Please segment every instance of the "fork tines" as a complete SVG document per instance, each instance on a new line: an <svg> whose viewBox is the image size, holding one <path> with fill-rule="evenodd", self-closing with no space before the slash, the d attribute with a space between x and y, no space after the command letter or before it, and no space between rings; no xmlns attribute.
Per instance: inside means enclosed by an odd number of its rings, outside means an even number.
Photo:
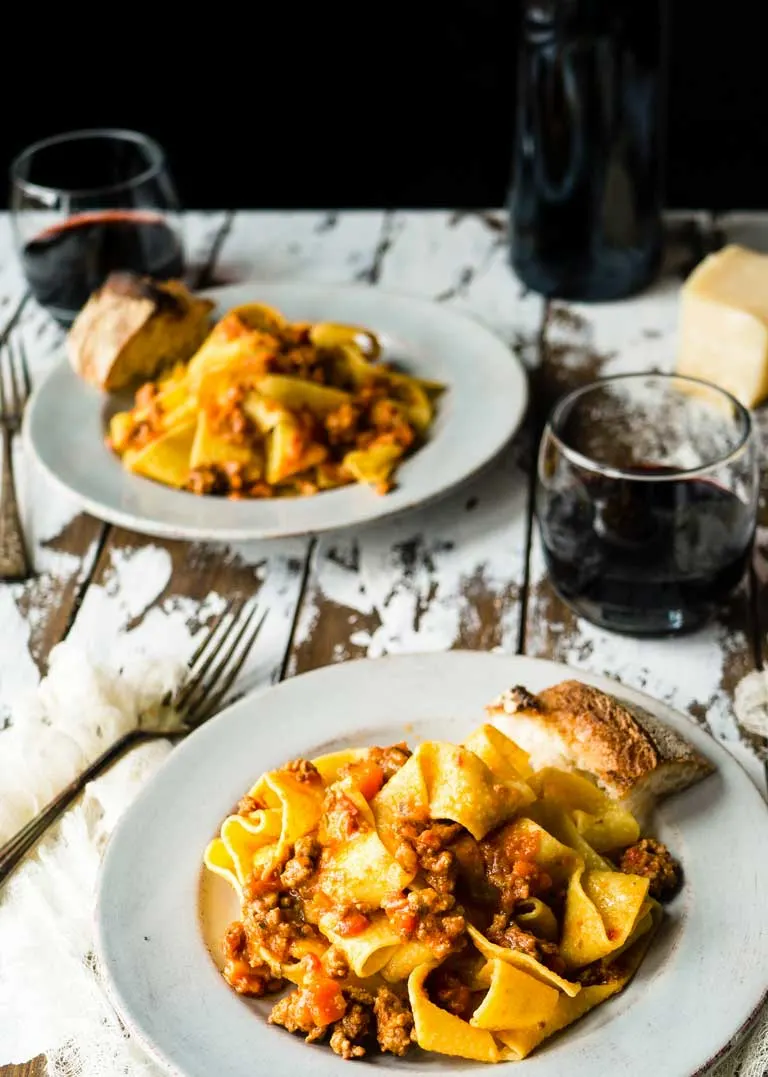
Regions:
<svg viewBox="0 0 768 1077"><path fill-rule="evenodd" d="M6 340L0 359L0 420L11 425L20 423L24 406L31 392L31 380L26 352L22 341L19 337L14 344L10 335Z"/></svg>
<svg viewBox="0 0 768 1077"><path fill-rule="evenodd" d="M188 727L198 725L216 713L241 669L264 623L266 611L257 617L258 605L254 602L228 603L217 617L208 633L189 660L189 677L173 698L173 705Z"/></svg>

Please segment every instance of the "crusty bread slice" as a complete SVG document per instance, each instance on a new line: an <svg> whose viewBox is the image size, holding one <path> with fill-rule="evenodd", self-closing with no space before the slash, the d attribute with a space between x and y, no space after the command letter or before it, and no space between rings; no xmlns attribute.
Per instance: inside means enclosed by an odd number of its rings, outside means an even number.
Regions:
<svg viewBox="0 0 768 1077"><path fill-rule="evenodd" d="M215 303L192 295L181 281L158 282L129 273L113 273L99 290L93 294L78 315L68 334L67 351L75 371L86 380L107 391L114 391L155 376L163 366L190 359L210 331L210 315Z"/></svg>
<svg viewBox="0 0 768 1077"><path fill-rule="evenodd" d="M497 726L529 753L533 767L552 765L589 772L609 795L625 802L635 811L644 811L649 802L682 790L709 775L716 768L683 738L643 708L575 680L567 680L534 695L521 686L511 688L486 709Z"/></svg>

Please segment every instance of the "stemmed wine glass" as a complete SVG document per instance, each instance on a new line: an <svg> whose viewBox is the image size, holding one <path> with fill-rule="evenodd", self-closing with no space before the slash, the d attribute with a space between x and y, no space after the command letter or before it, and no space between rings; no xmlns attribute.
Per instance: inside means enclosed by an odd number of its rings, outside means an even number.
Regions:
<svg viewBox="0 0 768 1077"><path fill-rule="evenodd" d="M34 143L19 154L11 164L11 212L15 240L28 285L38 302L61 324L69 326L82 306L113 270L129 270L161 280L181 277L185 267L179 215L180 205L164 152L157 142L143 134L123 129L101 128L64 133Z"/></svg>

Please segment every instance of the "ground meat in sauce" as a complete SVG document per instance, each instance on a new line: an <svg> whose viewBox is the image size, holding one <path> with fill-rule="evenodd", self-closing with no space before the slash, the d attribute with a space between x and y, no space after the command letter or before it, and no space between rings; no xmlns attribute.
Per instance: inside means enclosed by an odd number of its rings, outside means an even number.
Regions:
<svg viewBox="0 0 768 1077"><path fill-rule="evenodd" d="M439 893L452 894L456 884L456 858L450 846L463 830L460 825L453 823L434 822L414 836L412 844L417 857L420 870L424 873L427 884Z"/></svg>
<svg viewBox="0 0 768 1077"><path fill-rule="evenodd" d="M420 940L430 947L438 960L442 960L450 954L463 948L466 944L466 921L463 908L457 904L451 895L441 894L429 887L394 896L385 901L383 906L391 923L403 938Z"/></svg>
<svg viewBox="0 0 768 1077"><path fill-rule="evenodd" d="M323 814L321 822L321 840L324 846L333 846L345 842L354 835L369 829L370 825L358 807L343 790L335 786L331 786L326 793L322 808Z"/></svg>
<svg viewBox="0 0 768 1077"><path fill-rule="evenodd" d="M225 959L224 978L237 993L253 997L258 997L280 990L283 981L275 976L267 965L261 961L251 964L247 951L247 941L244 927L241 922L237 921L230 925L225 934L223 948Z"/></svg>
<svg viewBox="0 0 768 1077"><path fill-rule="evenodd" d="M453 892L456 879L455 856L448 847L463 831L462 827L454 823L435 822L410 815L399 820L395 828L398 843L394 856L405 870L411 872L421 871L425 874L427 883L439 892L448 894Z"/></svg>
<svg viewBox="0 0 768 1077"><path fill-rule="evenodd" d="M488 881L498 892L498 903L502 912L511 913L518 901L527 900L551 890L554 881L536 862L537 842L520 835L513 823L503 827L486 837L480 844Z"/></svg>
<svg viewBox="0 0 768 1077"><path fill-rule="evenodd" d="M315 872L322 848L317 839L310 835L298 839L295 845L292 857L287 861L280 877L281 886L286 889L293 890L307 882Z"/></svg>
<svg viewBox="0 0 768 1077"><path fill-rule="evenodd" d="M303 1003L301 990L297 990L276 1002L268 1018L268 1023L282 1026L290 1033L301 1032L306 1033L306 1041L311 1043L325 1036L328 1026L314 1024Z"/></svg>
<svg viewBox="0 0 768 1077"><path fill-rule="evenodd" d="M304 1002L302 991L298 989L275 1004L269 1018L269 1023L280 1025L289 1031L304 1033L308 1043L329 1037L329 1047L345 1061L364 1057L376 1038L381 1051L403 1056L412 1044L413 1017L407 1003L399 998L390 988L383 986L378 988L375 994L364 988L350 987L342 989L347 1011L340 1019L328 1025L317 1025L312 1019Z"/></svg>
<svg viewBox="0 0 768 1077"><path fill-rule="evenodd" d="M431 1001L441 1008L465 1020L469 1020L475 1008L473 993L467 984L453 972L444 968L438 968L431 973L426 982L427 993Z"/></svg>
<svg viewBox="0 0 768 1077"><path fill-rule="evenodd" d="M349 973L349 966L344 952L337 946L331 945L323 956L322 960L323 966L329 977L336 979L343 979L347 977Z"/></svg>
<svg viewBox="0 0 768 1077"><path fill-rule="evenodd" d="M329 1043L332 1050L343 1059L348 1060L364 1057L367 1051L367 1043L370 1039L373 1021L370 1005L357 1002L351 1002L344 1017L334 1023Z"/></svg>
<svg viewBox="0 0 768 1077"><path fill-rule="evenodd" d="M374 1014L376 1021L376 1034L381 1051L401 1056L406 1054L413 1042L414 1019L409 1006L390 988L384 986L379 988L374 1005Z"/></svg>
<svg viewBox="0 0 768 1077"><path fill-rule="evenodd" d="M322 779L320 773L312 762L303 758L299 758L288 763L283 769L293 774L296 779L301 782L318 783L322 783Z"/></svg>
<svg viewBox="0 0 768 1077"><path fill-rule="evenodd" d="M611 955L588 965L579 970L574 977L582 986L593 986L613 983L627 979L631 971L631 962L626 952L611 960Z"/></svg>
<svg viewBox="0 0 768 1077"><path fill-rule="evenodd" d="M272 890L247 901L244 907L243 922L250 956L253 961L263 947L281 963L287 963L293 956L291 950L293 944L299 940L319 938L319 933L313 925L304 921L300 903L290 895L280 895L279 891Z"/></svg>
<svg viewBox="0 0 768 1077"><path fill-rule="evenodd" d="M248 794L241 798L237 806L237 814L244 816L248 816L252 813L262 809L265 805L257 799Z"/></svg>
<svg viewBox="0 0 768 1077"><path fill-rule="evenodd" d="M653 839L646 838L625 850L620 859L619 867L622 872L650 878L649 894L661 901L666 901L673 897L681 885L682 873L679 863L674 859L665 845Z"/></svg>
<svg viewBox="0 0 768 1077"><path fill-rule="evenodd" d="M369 750L369 757L380 766L383 772L385 782L391 779L402 767L412 754L404 741L387 747L374 747Z"/></svg>
<svg viewBox="0 0 768 1077"><path fill-rule="evenodd" d="M553 971L561 974L566 967L560 956L558 947L555 943L539 938L519 927L507 912L499 912L494 917L486 933L488 940L500 946L528 954Z"/></svg>

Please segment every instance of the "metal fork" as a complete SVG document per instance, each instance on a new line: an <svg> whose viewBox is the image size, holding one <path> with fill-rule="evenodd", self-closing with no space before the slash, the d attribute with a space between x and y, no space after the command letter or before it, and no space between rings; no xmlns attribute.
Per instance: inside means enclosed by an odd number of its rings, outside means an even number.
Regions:
<svg viewBox="0 0 768 1077"><path fill-rule="evenodd" d="M26 354L21 341L14 347L9 336L0 355L0 430L2 434L2 476L0 480L0 580L25 580L31 575L31 566L26 548L17 500L14 480L12 446L14 435L20 430L24 409L31 391L31 382Z"/></svg>
<svg viewBox="0 0 768 1077"><path fill-rule="evenodd" d="M164 700L156 716L143 720L142 724L126 733L93 762L42 811L0 849L0 886L53 822L82 791L87 783L99 775L129 749L140 742L157 738L181 737L195 730L219 710L226 694L239 672L264 622L266 612L258 617L256 604L247 604L230 613L229 606L220 614L188 662L188 677L174 695Z"/></svg>

